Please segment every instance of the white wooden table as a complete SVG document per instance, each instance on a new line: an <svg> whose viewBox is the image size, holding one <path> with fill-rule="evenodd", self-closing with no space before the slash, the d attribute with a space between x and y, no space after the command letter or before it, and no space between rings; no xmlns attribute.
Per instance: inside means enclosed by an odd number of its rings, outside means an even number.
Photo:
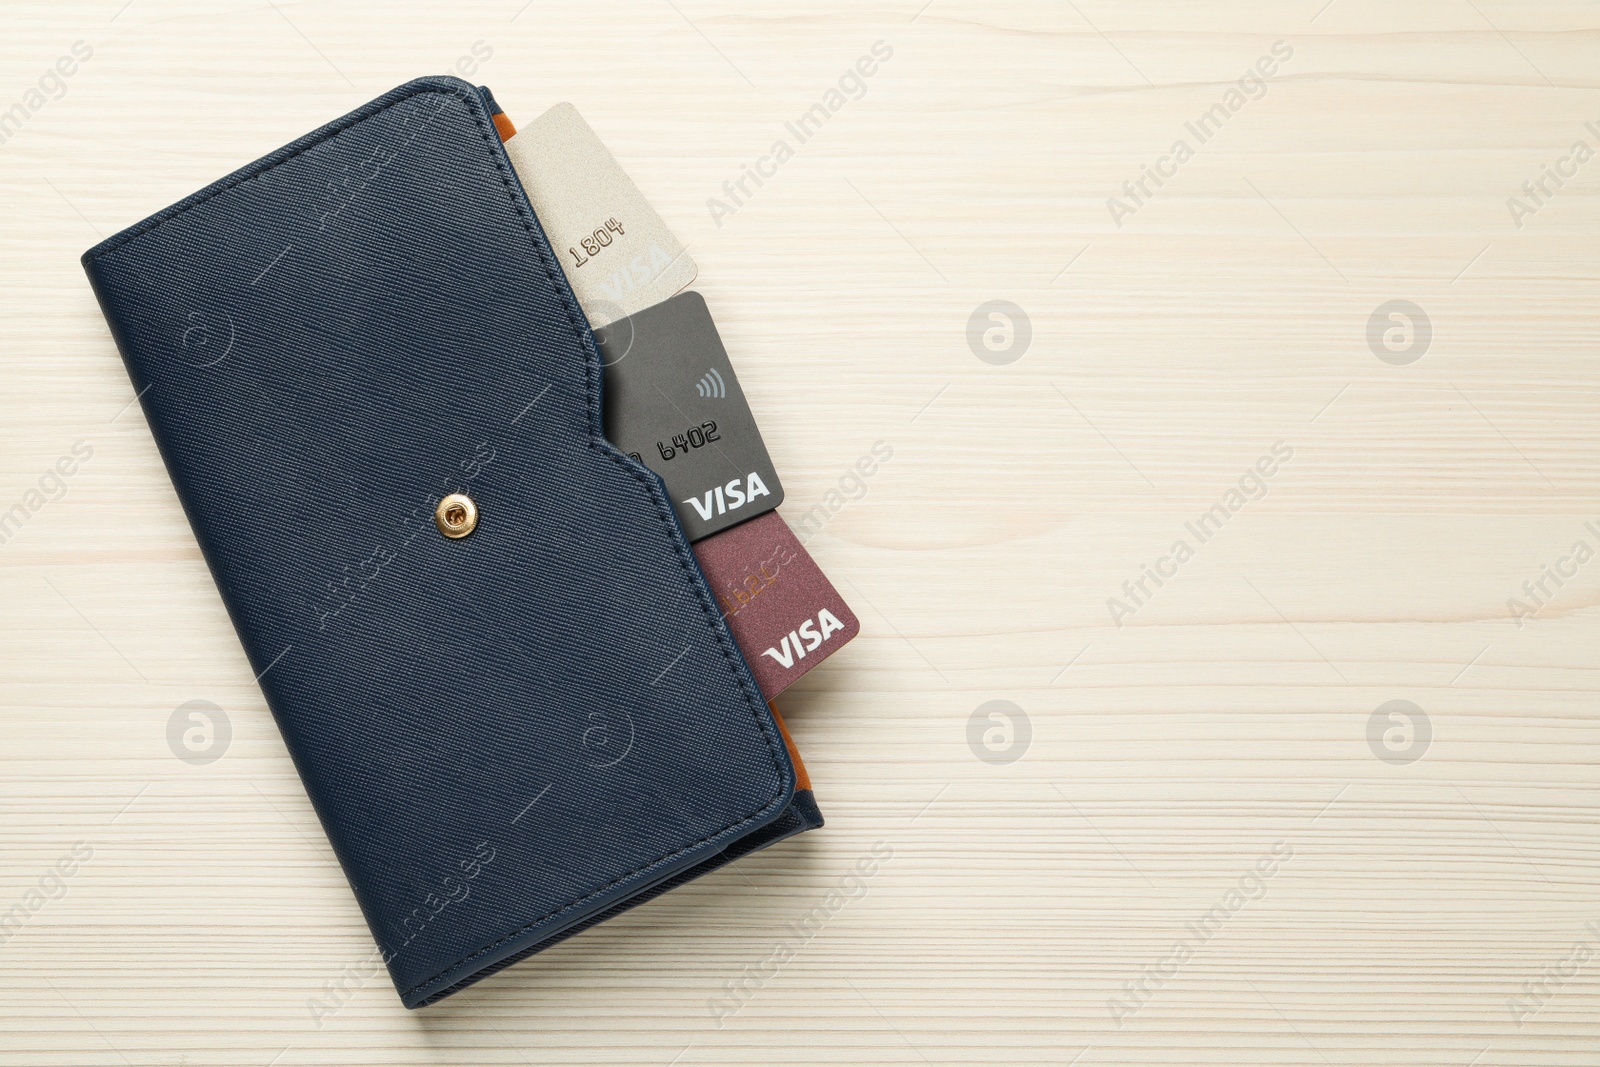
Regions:
<svg viewBox="0 0 1600 1067"><path fill-rule="evenodd" d="M696 0L591 4L8 0L0 14L0 284L0 515L17 506L0 558L0 913L21 906L0 952L0 1062L22 1064L1270 1064L1563 1065L1600 1063L1600 889L1596 701L1600 650L1600 390L1596 386L1598 200L1600 117L1594 4L1495 0L979 3L975 0L788 6ZM698 882L419 1013L401 1010L252 679L76 259L88 245L406 79L472 66L515 119L573 100L687 244L788 489L787 515L843 500L808 546L863 617L862 636L783 699L829 826ZM880 41L891 52L803 145L786 129ZM217 706L212 763L177 758L168 724L190 700ZM730 213L707 205L787 136L793 152ZM787 926L823 902L835 908L780 968L766 966ZM862 486L840 480L880 440L894 455ZM844 897L829 895L874 847L893 855Z"/></svg>

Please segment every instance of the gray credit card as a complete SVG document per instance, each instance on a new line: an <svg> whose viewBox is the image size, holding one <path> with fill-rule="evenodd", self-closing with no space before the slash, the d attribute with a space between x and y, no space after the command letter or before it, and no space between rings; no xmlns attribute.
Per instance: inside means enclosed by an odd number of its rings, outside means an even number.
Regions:
<svg viewBox="0 0 1600 1067"><path fill-rule="evenodd" d="M504 143L508 154L583 311L595 328L662 302L692 282L698 272L693 260L573 105L564 102L551 108Z"/></svg>
<svg viewBox="0 0 1600 1067"><path fill-rule="evenodd" d="M605 366L604 414L606 434L612 442L661 476L691 542L775 509L782 502L783 490L703 297L691 290L595 331Z"/></svg>

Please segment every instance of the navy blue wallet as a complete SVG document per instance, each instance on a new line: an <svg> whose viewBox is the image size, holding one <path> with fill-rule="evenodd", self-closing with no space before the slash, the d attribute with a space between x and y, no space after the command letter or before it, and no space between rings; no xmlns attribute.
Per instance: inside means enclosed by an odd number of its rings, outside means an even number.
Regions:
<svg viewBox="0 0 1600 1067"><path fill-rule="evenodd" d="M95 246L82 259L181 501L293 759L407 1007L425 1005L667 889L823 821L711 595L658 476L610 445L601 431L601 367L592 335L496 134L483 90L440 76L410 82ZM438 505L458 493L477 522Z"/></svg>

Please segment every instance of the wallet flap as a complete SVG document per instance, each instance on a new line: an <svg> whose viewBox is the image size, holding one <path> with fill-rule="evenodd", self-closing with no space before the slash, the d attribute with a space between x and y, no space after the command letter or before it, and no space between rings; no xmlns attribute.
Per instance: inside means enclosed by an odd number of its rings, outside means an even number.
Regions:
<svg viewBox="0 0 1600 1067"><path fill-rule="evenodd" d="M719 614L658 478L605 442L601 428L601 369L592 337L474 88L450 77L409 83L94 248L83 258L183 504L301 775L407 1004L414 1006L707 859L780 816L795 791L794 771L777 728ZM477 503L478 525L467 537L448 539L433 524L435 502L458 491Z"/></svg>

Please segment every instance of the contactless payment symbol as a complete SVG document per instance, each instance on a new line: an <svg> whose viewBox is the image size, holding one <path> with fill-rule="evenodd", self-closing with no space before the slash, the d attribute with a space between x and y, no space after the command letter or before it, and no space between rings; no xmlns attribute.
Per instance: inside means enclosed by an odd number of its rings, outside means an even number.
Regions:
<svg viewBox="0 0 1600 1067"><path fill-rule="evenodd" d="M721 399L726 397L727 393L725 381L713 366L697 383L696 389L699 396L706 399Z"/></svg>

